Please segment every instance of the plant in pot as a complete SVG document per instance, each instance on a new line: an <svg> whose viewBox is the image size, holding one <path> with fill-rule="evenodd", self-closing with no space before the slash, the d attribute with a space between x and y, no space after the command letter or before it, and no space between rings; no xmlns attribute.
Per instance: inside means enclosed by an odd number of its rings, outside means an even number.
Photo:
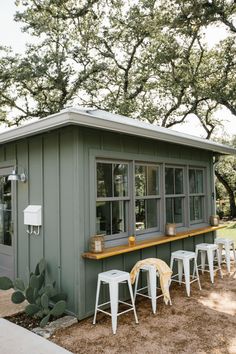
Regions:
<svg viewBox="0 0 236 354"><path fill-rule="evenodd" d="M65 312L66 306L66 295L57 291L55 287L55 282L51 283L45 283L46 271L46 261L42 258L39 263L36 265L35 272L31 272L29 277L29 281L27 286L21 278L17 278L13 281L7 277L0 277L0 290L7 290L11 288L15 290L12 294L11 299L13 303L17 304L21 303L26 300L30 303L26 305L25 309L25 313L30 316L41 319L40 323L40 327L44 327L48 322L51 317L59 317Z"/></svg>

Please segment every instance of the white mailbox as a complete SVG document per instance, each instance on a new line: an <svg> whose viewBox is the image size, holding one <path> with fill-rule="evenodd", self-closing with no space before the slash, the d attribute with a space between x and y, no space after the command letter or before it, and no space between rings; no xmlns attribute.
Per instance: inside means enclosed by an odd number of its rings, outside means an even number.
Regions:
<svg viewBox="0 0 236 354"><path fill-rule="evenodd" d="M42 224L42 209L41 205L28 205L24 210L24 223L25 225L36 226L41 226Z"/></svg>

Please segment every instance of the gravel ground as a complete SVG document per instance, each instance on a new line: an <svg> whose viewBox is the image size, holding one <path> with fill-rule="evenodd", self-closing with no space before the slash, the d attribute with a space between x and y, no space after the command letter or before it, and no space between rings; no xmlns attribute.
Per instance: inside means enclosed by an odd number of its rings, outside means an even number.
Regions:
<svg viewBox="0 0 236 354"><path fill-rule="evenodd" d="M224 278L220 279L218 274L215 278L215 284L211 285L208 272L201 276L202 291L200 291L196 282L191 285L191 297L187 298L184 286L180 286L175 282L171 287L172 306L164 305L162 298L158 300L157 314L153 315L151 311L151 304L147 299L141 298L137 302L137 312L140 324L135 324L132 312L118 317L118 327L116 335L112 335L110 317L98 312L98 321L96 325L92 325L92 317L82 321L67 329L58 331L50 340L74 353L84 354L102 353L117 354L126 354L130 353L141 354L165 354L178 353L201 354L205 353L218 354L229 354L236 353L236 271L226 274L225 266L223 268Z"/></svg>

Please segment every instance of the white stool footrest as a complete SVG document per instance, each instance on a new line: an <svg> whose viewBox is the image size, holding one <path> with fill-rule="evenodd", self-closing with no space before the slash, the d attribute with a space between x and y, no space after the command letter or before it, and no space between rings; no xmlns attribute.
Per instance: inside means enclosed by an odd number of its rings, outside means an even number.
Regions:
<svg viewBox="0 0 236 354"><path fill-rule="evenodd" d="M140 287L136 293L136 297L138 295L144 297L149 298L147 299L151 299L153 298L149 295L147 295L145 294L140 292L140 291L148 289L148 286L144 286L146 287L141 288ZM154 298L157 299L161 297L164 297L164 295L162 294L158 295ZM157 290L161 290L161 289L160 287L156 287Z"/></svg>
<svg viewBox="0 0 236 354"><path fill-rule="evenodd" d="M176 279L172 279L179 276L179 274L174 274L173 276L172 274L171 281L173 281L177 283L186 284L186 281L182 280L180 281ZM196 276L192 276L192 280L189 281L189 284L193 283L194 281L198 281L198 278ZM184 278L184 273L183 276Z"/></svg>

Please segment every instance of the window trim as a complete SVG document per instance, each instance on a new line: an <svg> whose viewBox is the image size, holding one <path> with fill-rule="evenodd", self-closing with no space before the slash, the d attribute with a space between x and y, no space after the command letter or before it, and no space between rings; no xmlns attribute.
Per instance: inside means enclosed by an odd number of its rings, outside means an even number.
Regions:
<svg viewBox="0 0 236 354"><path fill-rule="evenodd" d="M87 195L90 196L85 198L85 209L90 216L86 222L85 231L90 235L96 234L96 161L105 162L121 162L128 163L130 170L129 183L133 183L134 169L134 161L142 164L159 165L160 169L159 181L160 185L160 208L159 212L160 218L160 230L158 233L157 231L148 233L146 232L139 235L135 232L135 217L133 199L133 190L131 191L129 205L130 214L128 217L129 222L128 229L128 234L121 239L119 235L117 239L113 237L110 240L106 242L107 247L111 247L121 245L127 243L127 236L136 234L138 240L140 241L163 235L165 224L165 193L164 189L165 173L165 166L174 166L184 168L184 177L185 199L186 199L184 225L177 228L180 232L189 229L194 229L197 227L203 227L208 225L207 214L211 215L214 209L214 204L212 200L212 187L211 183L213 179L213 175L212 170L213 166L210 158L200 161L193 161L188 158L181 159L174 157L152 155L148 155L144 153L139 153L132 148L132 152L101 149L91 147L88 152L89 160L89 170L85 169L84 172L85 181L89 177L90 182L86 188ZM187 181L188 177L188 168L199 168L204 170L205 176L204 184L205 190L205 217L204 221L196 224L192 223L190 225L189 204L189 194Z"/></svg>

